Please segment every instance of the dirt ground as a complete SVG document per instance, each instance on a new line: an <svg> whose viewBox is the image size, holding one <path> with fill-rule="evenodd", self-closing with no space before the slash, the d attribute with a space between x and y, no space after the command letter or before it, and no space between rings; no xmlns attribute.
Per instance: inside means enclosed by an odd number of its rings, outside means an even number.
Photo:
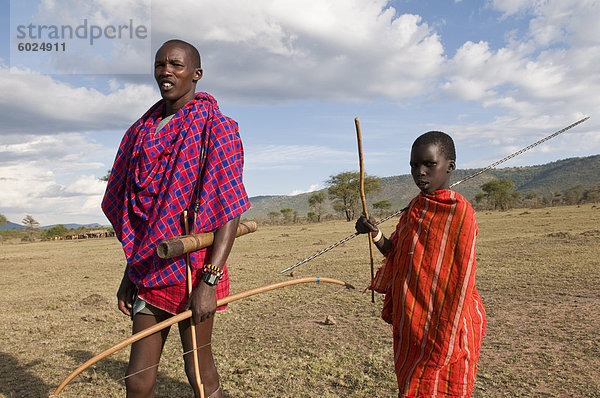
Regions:
<svg viewBox="0 0 600 398"><path fill-rule="evenodd" d="M487 310L488 326L482 350L474 397L600 397L600 206L589 205L477 213L479 227L477 285ZM391 330L379 317L382 297L371 303L370 293L361 294L369 280L369 257L366 236L360 236L297 268L294 277L315 276L338 278L358 287L354 291L330 284L307 284L288 287L232 303L226 311L217 315L213 346L224 391L228 397L396 397L397 389L393 371ZM0 397L47 397L73 369L97 353L130 335L130 321L117 311L115 295L124 267L124 258L118 241L112 237L95 240L0 244ZM231 293L291 278L277 272L354 232L353 223L330 221L316 224L265 227L236 241L230 260ZM123 377L129 353L126 348L93 366L75 379L60 395L66 397L124 397ZM192 397L186 381L176 328L172 329L159 368L156 397ZM394 220L381 225L387 235L394 229ZM382 257L376 254L376 267Z"/></svg>

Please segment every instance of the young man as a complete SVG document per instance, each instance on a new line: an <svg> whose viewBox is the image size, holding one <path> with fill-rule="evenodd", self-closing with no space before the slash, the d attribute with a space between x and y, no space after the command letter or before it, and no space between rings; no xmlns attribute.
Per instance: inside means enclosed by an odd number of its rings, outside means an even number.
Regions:
<svg viewBox="0 0 600 398"><path fill-rule="evenodd" d="M179 40L169 40L160 47L155 58L155 77L162 99L149 109L126 133L122 141L113 166L102 207L122 244L127 260L127 266L117 294L119 309L133 319L133 334L147 328L187 308L192 310L198 349L193 351L190 319L179 323L179 332L184 352L186 374L197 398L201 395L195 377L193 355L197 356L205 397L223 397L210 345L217 298L228 296L229 284L225 263L233 243L240 215L250 206L242 181L243 151L236 122L221 114L215 99L207 93L195 93L196 83L202 76L199 52L191 45ZM128 397L152 397L159 359L168 333L167 329L132 345L126 383ZM162 239L185 234L182 213L188 209L192 215L197 206L197 221L192 227L193 233L215 231L214 244L210 249L191 253L193 292L189 297L186 287L186 262L184 256L163 261L156 254L156 246ZM191 225L196 217L190 216L188 221Z"/></svg>
<svg viewBox="0 0 600 398"><path fill-rule="evenodd" d="M412 147L410 162L412 176L421 193L411 201L408 208L402 215L394 233L387 240L376 226L373 219L367 220L363 215L355 225L358 233L371 233L376 246L385 257L384 264L378 271L369 288L385 295L382 318L393 325L394 359L400 397L469 397L473 389L482 339L486 324L485 313L481 299L475 287L476 254L475 245L477 230L473 209L464 197L449 189L450 174L455 168L455 149L451 137L441 132L431 131L417 138Z"/></svg>

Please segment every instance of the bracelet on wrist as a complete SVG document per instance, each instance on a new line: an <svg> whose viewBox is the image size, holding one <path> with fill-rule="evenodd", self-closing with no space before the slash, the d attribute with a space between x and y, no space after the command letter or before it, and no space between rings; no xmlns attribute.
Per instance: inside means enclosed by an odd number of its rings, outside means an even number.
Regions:
<svg viewBox="0 0 600 398"><path fill-rule="evenodd" d="M225 272L220 268L211 264L206 264L202 269L202 280L210 286L216 286L222 277Z"/></svg>
<svg viewBox="0 0 600 398"><path fill-rule="evenodd" d="M382 239L383 235L381 231L382 230L378 230L378 232L375 237L372 238L373 243L377 243L378 242Z"/></svg>

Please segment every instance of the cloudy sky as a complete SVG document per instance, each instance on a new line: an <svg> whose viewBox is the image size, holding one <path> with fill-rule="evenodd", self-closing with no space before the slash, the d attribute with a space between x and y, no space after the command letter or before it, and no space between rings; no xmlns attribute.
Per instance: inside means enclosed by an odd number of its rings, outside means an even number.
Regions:
<svg viewBox="0 0 600 398"><path fill-rule="evenodd" d="M204 75L197 88L215 95L223 112L238 121L246 153L245 182L249 195L294 194L322 188L331 174L358 169L354 117L361 118L366 171L375 176L407 174L409 147L416 136L433 129L447 131L457 142L458 168L482 167L585 116L592 116L587 122L506 164L512 166L540 164L575 156L600 154L600 25L600 0L295 0L151 1L1 0L0 76L2 120L0 127L0 213L18 224L28 213L42 224L106 222L99 205L106 185L98 180L110 169L122 134L159 96L151 74L154 51L166 40L177 37L196 44L202 55ZM98 39L93 46L72 51L77 41L70 41L66 52L18 52L17 44L37 41L29 37L18 39L20 23L77 26L87 19L102 26L129 22L149 28L145 40Z"/></svg>

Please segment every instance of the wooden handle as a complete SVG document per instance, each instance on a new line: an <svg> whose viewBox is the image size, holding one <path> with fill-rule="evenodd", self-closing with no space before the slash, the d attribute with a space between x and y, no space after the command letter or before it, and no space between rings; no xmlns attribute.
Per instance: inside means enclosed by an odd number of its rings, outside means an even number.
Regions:
<svg viewBox="0 0 600 398"><path fill-rule="evenodd" d="M157 248L157 253L160 258L166 259L193 252L212 245L214 240L214 232L195 234L174 237L162 241ZM246 234L254 232L257 230L257 223L252 220L244 221L239 223L236 233L236 238Z"/></svg>
<svg viewBox="0 0 600 398"><path fill-rule="evenodd" d="M361 199L363 211L363 213L368 220L370 215L368 214L364 184L365 177L363 156L362 143L362 139L360 126L360 122L358 117L356 117L355 120L358 148L360 175L359 183ZM374 277L374 264L372 243L372 237L370 233L367 233L368 237L370 257L370 267L371 281ZM374 295L374 290L371 290L371 300L373 304L375 302Z"/></svg>
<svg viewBox="0 0 600 398"><path fill-rule="evenodd" d="M355 122L357 137L358 148L359 164L360 173L359 177L359 181L360 191L363 213L368 220L369 217L367 207L366 198L364 188L364 181L365 177L364 168L363 154L362 147L362 140L359 117L355 117Z"/></svg>

